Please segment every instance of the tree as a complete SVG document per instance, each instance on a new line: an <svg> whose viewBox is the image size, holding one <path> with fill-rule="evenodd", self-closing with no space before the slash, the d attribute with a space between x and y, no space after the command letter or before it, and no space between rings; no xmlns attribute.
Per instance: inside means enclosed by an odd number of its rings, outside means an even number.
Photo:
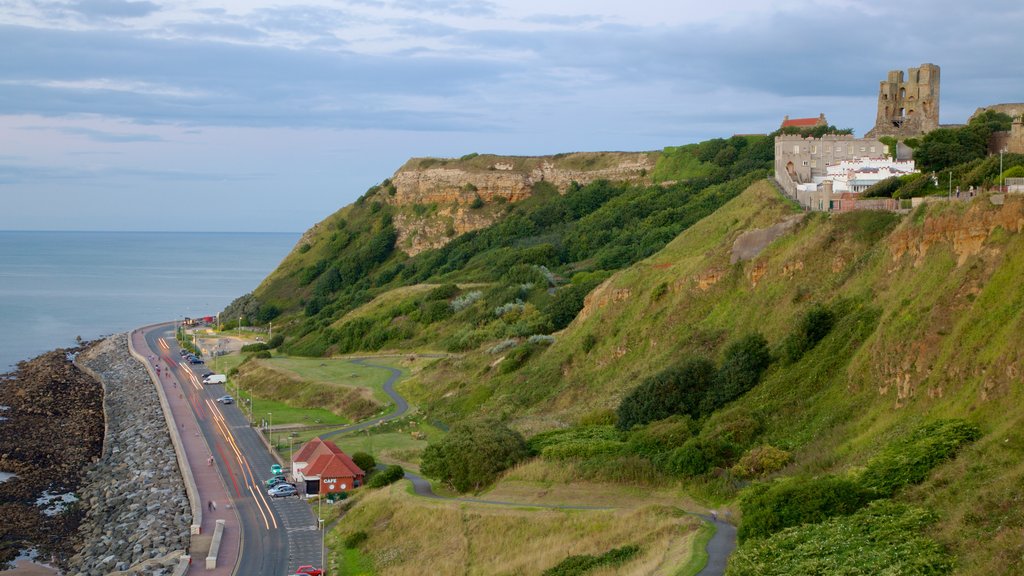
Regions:
<svg viewBox="0 0 1024 576"><path fill-rule="evenodd" d="M702 414L710 413L743 394L755 386L759 381L762 374L768 367L771 361L771 356L766 339L759 333L752 333L729 346L726 351L721 366L718 371L714 387L710 390L702 403Z"/></svg>
<svg viewBox="0 0 1024 576"><path fill-rule="evenodd" d="M440 442L431 444L425 449L422 459L421 471L426 475L443 481L459 492L478 491L495 480L503 471L527 457L529 452L523 437L497 420L487 418L457 424Z"/></svg>
<svg viewBox="0 0 1024 576"><path fill-rule="evenodd" d="M698 419L702 400L714 383L716 372L714 364L705 358L693 357L648 378L623 398L618 409L618 428L628 430L636 426L663 419L675 414L686 414Z"/></svg>
<svg viewBox="0 0 1024 576"><path fill-rule="evenodd" d="M364 472L371 473L374 469L376 465L375 459L368 453L360 451L353 453L351 457L353 462Z"/></svg>

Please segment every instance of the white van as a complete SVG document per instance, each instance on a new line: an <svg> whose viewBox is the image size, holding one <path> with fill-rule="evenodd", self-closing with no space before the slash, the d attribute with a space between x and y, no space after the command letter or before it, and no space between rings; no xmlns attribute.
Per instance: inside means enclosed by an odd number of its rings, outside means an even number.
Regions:
<svg viewBox="0 0 1024 576"><path fill-rule="evenodd" d="M213 374L203 379L202 383L205 385L212 384L224 384L227 380L227 376L223 374Z"/></svg>

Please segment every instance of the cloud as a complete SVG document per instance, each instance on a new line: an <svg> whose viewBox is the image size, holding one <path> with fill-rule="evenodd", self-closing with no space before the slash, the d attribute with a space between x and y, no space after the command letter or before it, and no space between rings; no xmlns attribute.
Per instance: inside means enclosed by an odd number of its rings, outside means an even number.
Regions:
<svg viewBox="0 0 1024 576"><path fill-rule="evenodd" d="M106 0L77 0L66 7L88 18L104 18L119 19L144 17L160 10L160 6L154 3L146 1Z"/></svg>

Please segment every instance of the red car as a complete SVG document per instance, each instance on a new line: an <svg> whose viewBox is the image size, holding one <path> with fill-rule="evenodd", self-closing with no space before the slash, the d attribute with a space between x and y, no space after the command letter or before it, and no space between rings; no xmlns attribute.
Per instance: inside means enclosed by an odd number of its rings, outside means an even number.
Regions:
<svg viewBox="0 0 1024 576"><path fill-rule="evenodd" d="M299 575L316 576L322 576L323 572L322 570L310 565L305 565L300 567L296 570L295 574Z"/></svg>

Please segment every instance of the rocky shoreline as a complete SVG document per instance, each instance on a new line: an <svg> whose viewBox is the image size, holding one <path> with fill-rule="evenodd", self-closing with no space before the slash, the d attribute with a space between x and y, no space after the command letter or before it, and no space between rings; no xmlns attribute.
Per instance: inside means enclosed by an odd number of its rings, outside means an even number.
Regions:
<svg viewBox="0 0 1024 576"><path fill-rule="evenodd" d="M0 471L15 473L16 478L0 484L0 566L13 559L19 549L33 548L69 575L84 576L123 574L169 575L179 556L188 549L191 515L176 458L156 391L145 368L130 355L124 333L78 349L53 351L18 365L18 370L0 380L0 406L8 406L0 423ZM62 507L48 507L37 502L43 493L54 495L73 493L78 500Z"/></svg>
<svg viewBox="0 0 1024 576"><path fill-rule="evenodd" d="M21 549L35 548L42 559L64 567L77 549L77 531L84 512L80 506L72 503L61 513L47 515L37 501L43 493L58 495L79 492L84 481L84 471L100 459L103 439L102 387L72 364L70 357L81 348L56 350L18 364L16 371L0 376L0 405L5 406L0 423L0 471L12 473L17 476L0 484L0 567L13 560Z"/></svg>
<svg viewBox="0 0 1024 576"><path fill-rule="evenodd" d="M170 574L178 559L187 549L190 537L191 512L173 447L156 390L145 368L129 354L126 334L109 337L78 356L77 363L97 376L103 383L106 393L107 440L101 460L89 470L81 496L86 513L79 530L84 546L69 562L69 573L84 576L96 576L116 573L153 575Z"/></svg>

